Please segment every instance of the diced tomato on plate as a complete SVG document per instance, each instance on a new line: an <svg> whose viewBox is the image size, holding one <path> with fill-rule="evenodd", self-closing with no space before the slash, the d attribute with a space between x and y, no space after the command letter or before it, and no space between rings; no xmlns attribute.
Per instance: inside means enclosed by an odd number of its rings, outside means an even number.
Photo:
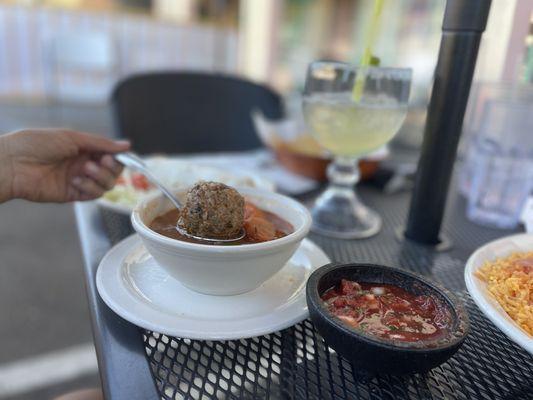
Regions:
<svg viewBox="0 0 533 400"><path fill-rule="evenodd" d="M132 173L132 185L133 185L135 189L144 190L144 191L149 190L151 186L149 182L145 176L141 174L134 173L133 175Z"/></svg>

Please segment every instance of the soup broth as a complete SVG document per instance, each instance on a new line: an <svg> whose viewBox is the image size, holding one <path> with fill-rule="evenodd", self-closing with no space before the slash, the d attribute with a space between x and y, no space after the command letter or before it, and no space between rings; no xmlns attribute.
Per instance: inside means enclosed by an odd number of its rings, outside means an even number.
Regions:
<svg viewBox="0 0 533 400"><path fill-rule="evenodd" d="M180 211L175 208L155 218L149 225L150 229L160 234L173 239L194 243L204 244L227 245L241 245L259 243L276 239L283 237L293 232L294 230L291 224L277 215L268 211L261 209L246 201L245 208L245 214L244 227L246 234L243 238L237 241L224 243L212 243L199 240L183 235L176 229L177 222L180 216Z"/></svg>

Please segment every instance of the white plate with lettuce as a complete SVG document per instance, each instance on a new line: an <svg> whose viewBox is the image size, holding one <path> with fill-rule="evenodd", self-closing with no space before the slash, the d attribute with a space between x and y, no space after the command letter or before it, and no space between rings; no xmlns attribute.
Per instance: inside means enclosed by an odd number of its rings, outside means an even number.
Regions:
<svg viewBox="0 0 533 400"><path fill-rule="evenodd" d="M201 180L222 182L230 186L259 188L264 190L275 191L275 185L270 181L254 173L232 169L224 169L202 164L191 160L168 157L153 157L145 159L152 172L164 183L177 191L186 189ZM129 215L137 202L157 191L146 179L143 175L125 168L113 189L107 192L97 201L100 206L120 214Z"/></svg>

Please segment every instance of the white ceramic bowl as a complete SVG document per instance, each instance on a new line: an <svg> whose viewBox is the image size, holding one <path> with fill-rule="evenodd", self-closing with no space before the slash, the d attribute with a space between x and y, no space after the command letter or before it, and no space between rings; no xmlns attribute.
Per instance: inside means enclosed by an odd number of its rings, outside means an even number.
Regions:
<svg viewBox="0 0 533 400"><path fill-rule="evenodd" d="M262 243L242 245L210 245L191 243L169 238L155 232L148 228L149 223L156 217L171 209L173 205L161 195L151 196L137 205L132 214L132 225L139 235L148 251L163 269L187 287L198 292L214 295L232 295L247 292L257 287L281 269L294 253L309 230L311 223L311 216L305 207L296 201L280 194L249 188L238 188L239 192L252 202L261 208L276 214L290 223L294 229L292 233L282 238Z"/></svg>

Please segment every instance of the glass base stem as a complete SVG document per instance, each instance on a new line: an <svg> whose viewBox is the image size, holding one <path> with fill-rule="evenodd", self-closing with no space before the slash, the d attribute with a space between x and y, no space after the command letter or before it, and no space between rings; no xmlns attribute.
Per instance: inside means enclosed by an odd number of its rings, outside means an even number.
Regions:
<svg viewBox="0 0 533 400"><path fill-rule="evenodd" d="M353 239L366 238L374 235L379 232L382 222L378 214L367 207L360 201L354 190L354 185L359 181L359 172L357 159L344 158L338 157L328 166L328 176L330 183L327 189L318 197L312 210L313 222L312 231L328 236L346 239Z"/></svg>

